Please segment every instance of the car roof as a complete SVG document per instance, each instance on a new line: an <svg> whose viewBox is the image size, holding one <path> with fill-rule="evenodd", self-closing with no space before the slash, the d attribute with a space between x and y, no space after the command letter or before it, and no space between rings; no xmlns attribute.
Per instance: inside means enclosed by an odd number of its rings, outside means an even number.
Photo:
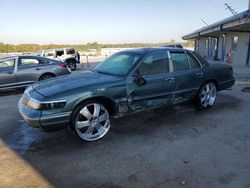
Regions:
<svg viewBox="0 0 250 188"><path fill-rule="evenodd" d="M57 50L63 50L72 49L76 49L72 47L68 47L64 48L60 48L46 49L40 51L44 51Z"/></svg>
<svg viewBox="0 0 250 188"><path fill-rule="evenodd" d="M8 59L13 58L31 58L42 59L52 61L56 61L58 60L51 59L44 57L33 55L25 54L27 55L10 55L2 57L0 57L0 60Z"/></svg>
<svg viewBox="0 0 250 188"><path fill-rule="evenodd" d="M176 48L172 47L159 47L155 48L142 48L132 49L121 51L122 52L129 52L134 53L145 54L156 51L165 50L163 49L174 51L185 51L185 49Z"/></svg>

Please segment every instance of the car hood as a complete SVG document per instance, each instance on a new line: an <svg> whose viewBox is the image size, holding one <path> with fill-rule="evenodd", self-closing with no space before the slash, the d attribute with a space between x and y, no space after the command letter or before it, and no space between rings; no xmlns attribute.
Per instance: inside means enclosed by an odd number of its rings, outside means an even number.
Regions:
<svg viewBox="0 0 250 188"><path fill-rule="evenodd" d="M53 95L56 94L82 87L104 83L109 83L112 81L118 80L120 78L119 77L102 74L96 72L86 71L87 72L76 73L78 74L59 77L57 77L52 79L39 82L36 83L32 86L35 91L45 97L48 97Z"/></svg>

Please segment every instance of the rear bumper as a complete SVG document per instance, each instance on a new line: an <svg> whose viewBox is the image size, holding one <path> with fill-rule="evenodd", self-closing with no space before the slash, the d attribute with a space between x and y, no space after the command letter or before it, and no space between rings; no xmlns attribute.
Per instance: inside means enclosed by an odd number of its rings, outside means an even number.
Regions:
<svg viewBox="0 0 250 188"><path fill-rule="evenodd" d="M55 70L55 72L56 76L60 76L64 75L71 74L71 70L70 70L67 68L62 68Z"/></svg>
<svg viewBox="0 0 250 188"><path fill-rule="evenodd" d="M22 100L21 98L18 104L18 110L24 121L30 126L36 128L55 128L68 125L70 121L70 118L71 112L64 112L53 114L43 116L42 113L42 111L37 110L33 110L22 104Z"/></svg>
<svg viewBox="0 0 250 188"><path fill-rule="evenodd" d="M230 88L235 84L235 79L231 79L231 80L224 81L219 83L218 88L219 91L222 90Z"/></svg>

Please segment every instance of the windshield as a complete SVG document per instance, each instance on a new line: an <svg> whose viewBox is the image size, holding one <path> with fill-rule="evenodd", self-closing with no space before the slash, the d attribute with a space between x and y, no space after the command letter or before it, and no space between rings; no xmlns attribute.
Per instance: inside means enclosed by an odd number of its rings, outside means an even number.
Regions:
<svg viewBox="0 0 250 188"><path fill-rule="evenodd" d="M95 67L94 71L106 74L116 75L119 76L123 76L127 74L128 72L136 62L140 59L141 55L141 54L132 53L126 52L120 52L113 55L106 59L106 60Z"/></svg>

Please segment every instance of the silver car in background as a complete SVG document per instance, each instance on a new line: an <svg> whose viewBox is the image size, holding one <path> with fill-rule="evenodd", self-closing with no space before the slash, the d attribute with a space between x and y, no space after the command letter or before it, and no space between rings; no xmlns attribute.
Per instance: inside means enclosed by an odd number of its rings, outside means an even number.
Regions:
<svg viewBox="0 0 250 188"><path fill-rule="evenodd" d="M42 57L34 56L21 55L19 56L12 56L8 57L0 58L0 90L3 89L16 88L25 87L33 83L38 81L47 79L58 76L69 74L72 72L67 66L67 64L60 61L50 59Z"/></svg>

